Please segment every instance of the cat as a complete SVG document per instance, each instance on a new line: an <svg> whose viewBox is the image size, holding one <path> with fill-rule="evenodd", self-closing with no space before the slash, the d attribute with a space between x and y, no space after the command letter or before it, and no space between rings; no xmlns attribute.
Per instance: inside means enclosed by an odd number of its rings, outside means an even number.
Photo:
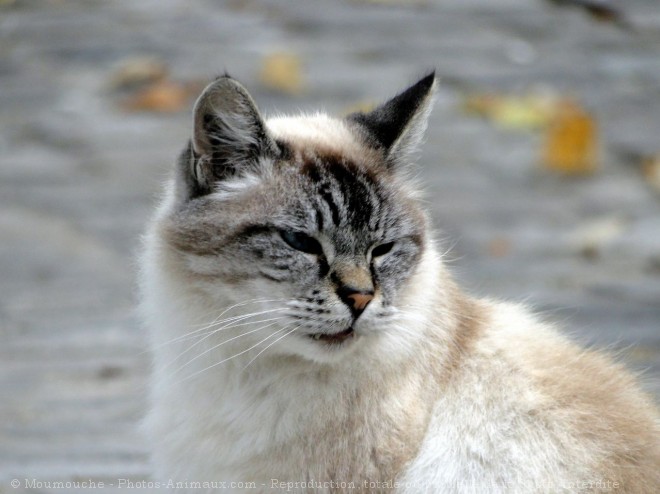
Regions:
<svg viewBox="0 0 660 494"><path fill-rule="evenodd" d="M153 449L154 479L186 493L222 486L223 492L526 493L589 492L660 493L660 424L658 410L623 367L601 353L580 348L521 306L471 297L458 287L443 263L414 179L414 155L422 140L437 83L433 73L373 110L335 119L324 114L264 119L245 87L229 76L219 77L204 90L194 106L192 137L180 156L160 206L146 234L141 275L142 307L153 350L150 408L145 424Z"/></svg>

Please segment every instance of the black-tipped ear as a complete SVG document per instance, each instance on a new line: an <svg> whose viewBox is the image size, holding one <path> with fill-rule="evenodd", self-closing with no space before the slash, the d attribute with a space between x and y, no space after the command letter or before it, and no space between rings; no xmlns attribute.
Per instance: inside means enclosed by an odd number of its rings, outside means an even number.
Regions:
<svg viewBox="0 0 660 494"><path fill-rule="evenodd" d="M247 91L241 84L227 76L222 76L206 87L195 104L193 114L193 134L191 142L190 159L187 168L184 172L190 174L184 179L189 190L187 196L191 198L211 192L216 184L243 172L258 172L264 158L272 158L277 156L278 150L276 143L269 135L256 105Z"/></svg>
<svg viewBox="0 0 660 494"><path fill-rule="evenodd" d="M383 149L391 166L395 167L408 161L422 139L428 120L436 87L435 73L433 72L390 100L368 113L355 113L348 116L348 120L357 124L366 135L368 142L375 147Z"/></svg>

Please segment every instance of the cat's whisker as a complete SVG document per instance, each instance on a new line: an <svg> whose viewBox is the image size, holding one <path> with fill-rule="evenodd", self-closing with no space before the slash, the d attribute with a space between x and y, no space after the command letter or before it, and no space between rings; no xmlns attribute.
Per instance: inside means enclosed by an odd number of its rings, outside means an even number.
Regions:
<svg viewBox="0 0 660 494"><path fill-rule="evenodd" d="M262 303L281 302L287 300L283 298L276 299L258 298L256 299L252 299L236 303L223 309L221 313L213 320L218 321L225 314L236 308L245 306L250 304L257 303ZM190 326L193 328L207 325L208 321L200 324ZM216 312L216 310L212 310L205 313L204 317L205 317Z"/></svg>
<svg viewBox="0 0 660 494"><path fill-rule="evenodd" d="M210 331L201 335L195 335L200 339L195 342L172 359L169 363L165 364L165 368L169 367L172 365L184 355L201 343L215 334L222 330L233 329L237 327L261 324L265 322L277 321L285 318L286 316L266 319L259 321L252 321L229 325L221 328ZM242 335L249 334L254 331L243 333ZM268 327L275 323L273 323L267 326ZM236 338L231 338L229 341Z"/></svg>
<svg viewBox="0 0 660 494"><path fill-rule="evenodd" d="M247 314L241 314L224 319L221 317L231 310L253 303L279 302L285 299L253 299L248 301L244 301L233 305L226 308L210 322L206 322L196 325L190 326L193 328L198 328L161 344L164 345L186 338L191 335L201 332L214 326L219 324L223 324L240 318L249 317L256 314L260 314L265 312L258 312ZM279 308L274 310L284 310Z"/></svg>
<svg viewBox="0 0 660 494"><path fill-rule="evenodd" d="M222 320L220 320L224 314L235 308L244 306L253 303L260 303L279 302L287 299L253 299L232 305L226 308L211 322L207 322L190 326L196 329L167 341L154 345L151 350L144 350L137 355L141 355L159 348L181 341L185 341L200 336L196 334L206 330L217 324L223 324L232 320L256 314L243 314ZM273 309L276 310L284 310L283 308L281 309ZM213 312L207 312L208 315Z"/></svg>
<svg viewBox="0 0 660 494"><path fill-rule="evenodd" d="M271 347L279 341L301 327L301 325L295 327L291 330L286 333L282 336L278 338L263 349L254 357L249 361L247 365L242 369L243 371L262 354Z"/></svg>
<svg viewBox="0 0 660 494"><path fill-rule="evenodd" d="M215 321L208 324L204 327L179 336L154 346L153 348L159 348L181 341L183 341L197 337L208 335L209 333L196 334L210 329L211 334L221 329L236 327L231 325L231 323L243 321L244 320L259 315L286 310L285 308L277 308L248 314L236 316L219 321ZM212 329L215 325L220 325L230 323L221 328ZM259 323L259 321L252 321L252 323Z"/></svg>
<svg viewBox="0 0 660 494"><path fill-rule="evenodd" d="M181 366L176 369L172 374L176 374L193 362L198 359L212 351L230 342L247 335L267 328L272 326L276 324L276 322L271 322L268 324L260 327L240 334L223 341L205 350L191 359ZM173 364L184 354L186 353L200 342L198 341L178 356L171 362L167 365L169 366ZM283 318L276 318L269 321L274 321Z"/></svg>
<svg viewBox="0 0 660 494"><path fill-rule="evenodd" d="M214 309L198 314L198 319L202 320L208 318L211 314L217 314L214 318L213 321L218 321L225 314L236 308L245 306L250 304L257 303L280 302L287 299L276 299L256 298L252 299L246 300L230 305L220 309ZM198 328L209 325L209 321L206 321L189 325L189 328ZM216 312L220 310L220 315Z"/></svg>
<svg viewBox="0 0 660 494"><path fill-rule="evenodd" d="M447 256L452 252L453 252L456 247L458 243L458 239L452 239L450 244L444 248L444 250L439 253L439 257L446 263L449 261L454 262L461 259L462 257L463 256L456 257L449 260L448 261Z"/></svg>
<svg viewBox="0 0 660 494"><path fill-rule="evenodd" d="M247 320L248 320L258 315L270 314L270 313L282 311L287 309L282 308L278 308L244 315L230 318L208 325L204 330L210 330L210 334L226 329L229 329L237 326L249 324L255 324L261 321L249 321L245 323L241 324L235 324Z"/></svg>
<svg viewBox="0 0 660 494"><path fill-rule="evenodd" d="M176 382L173 384L179 384L188 380L196 376L228 361L238 357L244 354L257 347L264 342L286 330L291 325L288 325L283 328L273 333L260 341L254 345L242 351L213 364L205 368L195 372Z"/></svg>

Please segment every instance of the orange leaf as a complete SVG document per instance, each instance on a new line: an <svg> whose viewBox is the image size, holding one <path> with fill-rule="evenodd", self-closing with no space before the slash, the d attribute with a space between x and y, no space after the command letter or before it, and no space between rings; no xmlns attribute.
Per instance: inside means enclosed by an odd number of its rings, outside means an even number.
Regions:
<svg viewBox="0 0 660 494"><path fill-rule="evenodd" d="M167 66L162 60L146 57L138 57L125 60L112 76L110 83L111 88L120 90L127 89L133 89L162 80L166 79L168 75L168 70Z"/></svg>
<svg viewBox="0 0 660 494"><path fill-rule="evenodd" d="M644 159L643 164L642 170L645 178L647 182L652 188L658 192L660 192L660 154Z"/></svg>
<svg viewBox="0 0 660 494"><path fill-rule="evenodd" d="M184 85L166 80L162 80L150 85L144 89L138 92L124 102L123 108L129 111L173 112L181 111L187 105L190 92Z"/></svg>
<svg viewBox="0 0 660 494"><path fill-rule="evenodd" d="M550 170L570 175L593 173L598 167L597 156L598 139L596 122L584 109L574 102L567 100L561 103L551 125L547 131L542 156L542 162L545 167Z"/></svg>

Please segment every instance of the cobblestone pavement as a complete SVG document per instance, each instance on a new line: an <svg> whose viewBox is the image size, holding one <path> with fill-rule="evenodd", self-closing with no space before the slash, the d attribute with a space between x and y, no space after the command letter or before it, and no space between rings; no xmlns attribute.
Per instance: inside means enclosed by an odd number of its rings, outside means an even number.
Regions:
<svg viewBox="0 0 660 494"><path fill-rule="evenodd" d="M529 302L581 341L622 351L622 358L637 370L644 370L647 389L660 396L660 196L646 182L630 156L660 152L660 6L656 0L622 1L635 31L592 20L583 12L537 0L337 1L277 1L145 0L137 2L16 0L0 2L0 484L0 492L28 492L29 488L10 489L9 479L91 479L116 484L118 478L143 479L148 475L146 445L135 429L143 410L147 360L144 336L135 316L135 252L160 184L189 132L189 110L160 114L123 111L108 81L123 62L139 55L165 60L175 80L208 80L226 68L249 87L266 112L323 109L339 114L358 102L383 100L433 67L443 80L420 164L434 218L456 274L473 293ZM564 179L540 170L537 164L542 139L538 133L506 130L460 110L465 91L523 92L538 86L575 96L597 117L602 137L602 167L594 177ZM280 50L300 58L305 89L291 96L268 88L258 81L263 58Z"/></svg>

